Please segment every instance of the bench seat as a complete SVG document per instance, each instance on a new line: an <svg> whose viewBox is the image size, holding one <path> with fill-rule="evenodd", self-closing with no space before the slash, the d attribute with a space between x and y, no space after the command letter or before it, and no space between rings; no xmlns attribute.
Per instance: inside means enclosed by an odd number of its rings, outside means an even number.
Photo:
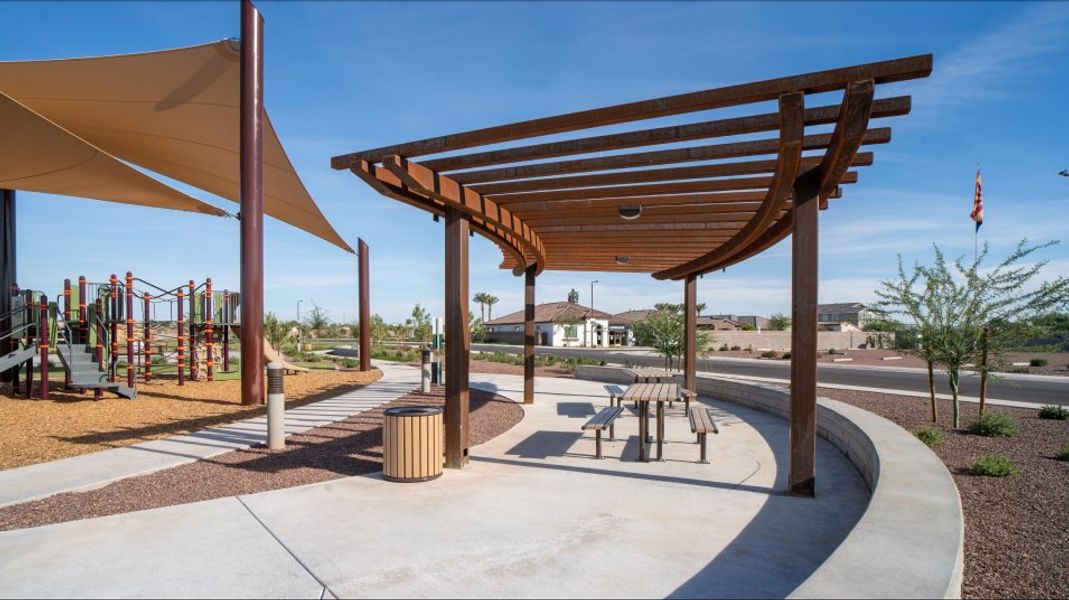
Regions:
<svg viewBox="0 0 1069 600"><path fill-rule="evenodd" d="M594 430L596 433L596 459L602 459L602 431L608 429L610 433L610 440L615 442L614 424L615 420L623 413L624 409L620 406L611 406L601 410L586 423L582 426L581 430Z"/></svg>
<svg viewBox="0 0 1069 600"><path fill-rule="evenodd" d="M719 432L710 409L705 407L695 407L688 410L688 415L692 433L697 434L697 441L700 445L700 458L699 462L703 464L708 464L707 455L706 437L708 433L718 434Z"/></svg>

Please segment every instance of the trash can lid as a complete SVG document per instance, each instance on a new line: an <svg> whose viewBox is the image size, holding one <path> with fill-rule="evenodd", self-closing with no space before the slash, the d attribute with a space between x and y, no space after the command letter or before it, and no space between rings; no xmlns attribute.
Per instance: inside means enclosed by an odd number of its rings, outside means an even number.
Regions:
<svg viewBox="0 0 1069 600"><path fill-rule="evenodd" d="M428 416L441 414L445 411L439 407L397 407L389 408L384 411L385 415L393 417L411 417Z"/></svg>

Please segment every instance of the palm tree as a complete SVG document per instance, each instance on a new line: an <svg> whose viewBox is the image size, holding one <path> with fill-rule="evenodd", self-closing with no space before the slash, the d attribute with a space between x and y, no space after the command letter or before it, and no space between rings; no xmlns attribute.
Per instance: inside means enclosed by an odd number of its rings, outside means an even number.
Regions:
<svg viewBox="0 0 1069 600"><path fill-rule="evenodd" d="M486 321L486 306L487 300L490 296L490 294L483 292L477 292L473 297L474 301L480 304L482 321L485 323Z"/></svg>
<svg viewBox="0 0 1069 600"><path fill-rule="evenodd" d="M495 296L487 294L484 300L488 308L487 316L488 320L492 320L492 309L493 305L499 301L499 298Z"/></svg>

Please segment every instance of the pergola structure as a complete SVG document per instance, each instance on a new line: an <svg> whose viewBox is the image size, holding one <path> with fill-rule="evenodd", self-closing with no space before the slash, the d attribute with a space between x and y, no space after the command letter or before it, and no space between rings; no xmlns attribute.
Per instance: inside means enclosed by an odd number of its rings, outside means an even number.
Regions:
<svg viewBox="0 0 1069 600"><path fill-rule="evenodd" d="M871 120L906 115L910 109L909 96L875 98L877 85L926 77L932 70L932 55L921 55L599 108L387 146L333 157L334 169L348 169L385 196L445 217L446 417L446 466L462 467L468 459L468 237L471 230L495 242L505 256L501 266L525 275L525 402L533 401L535 277L545 269L650 273L657 279L683 280L686 321L685 386L694 389L696 352L696 278L755 256L792 234L792 348L789 492L809 496L815 491L817 277L818 212L841 195L841 185L857 182L856 168L873 164L873 153L861 147L890 142L890 128L871 126ZM729 112L720 118L559 139L559 134L714 110ZM516 145L517 141L554 135L554 139Z"/></svg>

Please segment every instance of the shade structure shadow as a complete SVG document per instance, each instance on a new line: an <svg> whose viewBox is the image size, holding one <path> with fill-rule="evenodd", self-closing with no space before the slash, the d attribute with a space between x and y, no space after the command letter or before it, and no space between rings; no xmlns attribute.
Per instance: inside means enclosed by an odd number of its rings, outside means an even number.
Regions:
<svg viewBox="0 0 1069 600"><path fill-rule="evenodd" d="M596 410L593 404L589 402L561 402L557 404L556 411L558 415L573 418L584 418L592 416L596 414Z"/></svg>
<svg viewBox="0 0 1069 600"><path fill-rule="evenodd" d="M532 458L543 459L551 457L561 457L566 455L574 444L582 438L582 432L537 431L520 442L507 451L505 455L517 456L524 458Z"/></svg>

